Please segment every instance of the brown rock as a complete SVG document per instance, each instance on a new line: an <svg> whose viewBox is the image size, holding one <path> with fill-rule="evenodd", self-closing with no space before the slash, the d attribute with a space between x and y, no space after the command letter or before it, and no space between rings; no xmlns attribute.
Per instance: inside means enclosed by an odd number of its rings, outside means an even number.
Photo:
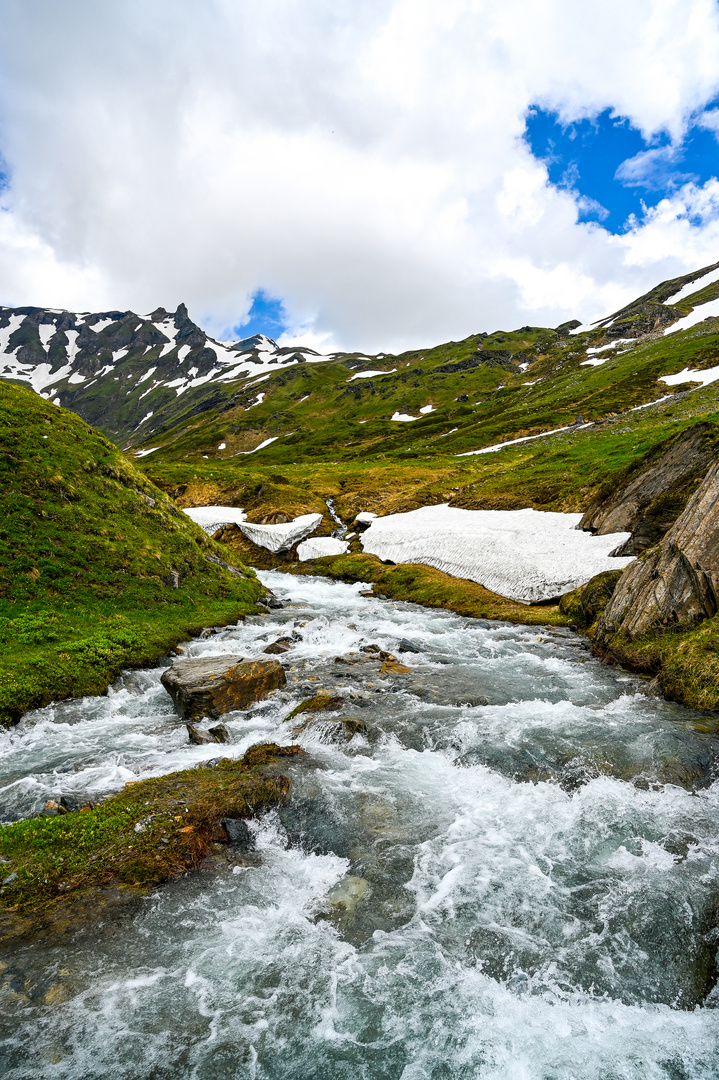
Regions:
<svg viewBox="0 0 719 1080"><path fill-rule="evenodd" d="M690 500L686 508L660 544L626 569L598 625L596 636L599 646L607 646L615 634L621 633L633 638L664 627L688 629L705 619L713 616L719 608L719 463L713 466L702 485Z"/></svg>
<svg viewBox="0 0 719 1080"><path fill-rule="evenodd" d="M277 660L248 661L238 656L227 655L205 658L179 659L162 674L162 684L171 696L177 712L189 723L204 717L215 719L230 711L244 709L254 702L263 699L271 692L286 685L285 672Z"/></svg>
<svg viewBox="0 0 719 1080"><path fill-rule="evenodd" d="M380 669L380 674L389 674L410 673L412 669L394 660L386 660L382 665Z"/></svg>

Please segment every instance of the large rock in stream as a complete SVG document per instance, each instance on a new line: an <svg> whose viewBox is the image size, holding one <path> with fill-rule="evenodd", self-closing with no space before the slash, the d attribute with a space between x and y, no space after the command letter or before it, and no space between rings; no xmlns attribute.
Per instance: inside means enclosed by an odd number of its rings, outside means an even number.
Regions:
<svg viewBox="0 0 719 1080"><path fill-rule="evenodd" d="M622 634L631 639L663 628L690 629L719 610L719 462L711 468L704 481L687 504L686 508L658 546L645 554L625 570L614 593L597 626L596 639L600 646L607 647L615 635Z"/></svg>
<svg viewBox="0 0 719 1080"><path fill-rule="evenodd" d="M251 704L266 697L274 690L285 686L286 680L283 666L277 660L251 661L236 655L222 655L211 657L179 659L162 674L161 682L172 698L176 709L186 722L193 722L205 717L216 719L230 711L246 709Z"/></svg>

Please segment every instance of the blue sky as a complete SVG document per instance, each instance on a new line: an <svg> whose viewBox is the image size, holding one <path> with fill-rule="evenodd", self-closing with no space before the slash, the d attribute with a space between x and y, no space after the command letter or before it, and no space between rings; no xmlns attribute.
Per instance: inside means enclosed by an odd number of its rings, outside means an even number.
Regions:
<svg viewBox="0 0 719 1080"><path fill-rule="evenodd" d="M719 173L719 125L713 130L708 125L719 119L716 102L708 105L697 122L690 126L681 144L673 146L667 134L661 134L648 143L626 117L614 115L608 108L596 117L563 124L557 114L534 106L527 115L525 138L534 156L546 164L550 183L582 197L579 221L597 221L611 233L622 233L629 227L632 215L641 220L644 206L651 207L689 181L702 184Z"/></svg>
<svg viewBox="0 0 719 1080"><path fill-rule="evenodd" d="M227 339L245 338L258 334L263 334L274 339L278 338L287 327L287 322L283 304L281 299L272 296L263 289L259 289L253 294L251 307L245 320L233 327L227 335Z"/></svg>

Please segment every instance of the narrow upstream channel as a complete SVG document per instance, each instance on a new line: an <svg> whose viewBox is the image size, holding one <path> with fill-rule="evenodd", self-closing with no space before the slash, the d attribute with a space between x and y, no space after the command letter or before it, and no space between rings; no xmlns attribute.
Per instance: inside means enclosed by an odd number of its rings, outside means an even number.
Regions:
<svg viewBox="0 0 719 1080"><path fill-rule="evenodd" d="M226 720L234 741L227 747L189 745L156 670L128 673L105 695L38 710L0 739L0 808L4 821L38 812L49 797L100 798L135 778L177 770L264 741L301 742L309 757L282 767L293 782L289 803L251 824L255 847L219 851L200 872L163 887L93 931L16 947L2 974L2 1074L8 1079L164 1078L281 1080L571 1080L714 1080L719 1074L719 998L714 987L719 889L719 743L713 718L643 695L640 681L593 659L583 638L568 631L492 623L358 595L359 587L269 572L260 576L288 605L188 646L193 657L227 651L255 658L278 636L292 633L287 689ZM362 722L351 743L332 743L329 722L312 724L296 735L283 721L292 707L321 687L347 695L345 714ZM423 651L400 654L412 673L383 676L361 647L372 643L396 654L401 637L410 639Z"/></svg>

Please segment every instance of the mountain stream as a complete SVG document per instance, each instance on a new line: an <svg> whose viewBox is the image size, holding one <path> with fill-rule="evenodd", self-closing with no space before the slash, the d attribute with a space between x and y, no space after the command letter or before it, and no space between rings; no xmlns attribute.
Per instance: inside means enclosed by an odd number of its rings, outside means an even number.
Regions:
<svg viewBox="0 0 719 1080"><path fill-rule="evenodd" d="M82 931L17 946L0 964L1 1068L6 1080L136 1080L173 1078L265 1080L697 1080L719 1076L719 992L714 988L719 890L719 730L713 718L645 695L641 680L597 662L582 636L565 630L494 623L359 595L361 587L270 572L259 575L287 605L186 646L192 657L227 652L256 658L276 638L292 633L285 690L225 720L234 740L229 746L193 746L159 681L163 668L125 673L105 696L65 702L29 714L0 740L0 813L4 821L39 812L48 798L100 799L140 776L160 775L268 741L301 742L309 756L282 765L293 784L289 803L251 823L253 844L218 850L201 869ZM318 716L296 734L283 720L295 705L321 688L347 696L343 715L359 721L352 741L333 742L337 725ZM362 647L372 643L395 654L412 672L383 675ZM397 652L404 637L422 651Z"/></svg>

